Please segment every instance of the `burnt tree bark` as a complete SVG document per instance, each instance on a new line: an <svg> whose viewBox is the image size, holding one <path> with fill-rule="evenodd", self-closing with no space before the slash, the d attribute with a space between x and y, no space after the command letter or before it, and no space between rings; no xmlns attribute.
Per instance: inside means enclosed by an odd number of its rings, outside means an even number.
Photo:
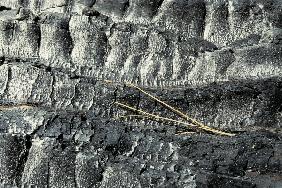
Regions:
<svg viewBox="0 0 282 188"><path fill-rule="evenodd" d="M282 109L282 2L278 0L248 0L244 1L230 0L34 0L27 1L12 0L0 0L0 166L1 186L14 187L124 187L184 187L199 188L242 187L249 188L282 187L282 143L281 139ZM116 119L118 115L126 115L130 113L115 106L114 101L121 101L149 112L176 119L180 118L135 90L121 84L128 81L135 84L211 127L235 133L235 137L225 137L204 133L194 133L182 135L176 133L187 130L178 125L134 118ZM120 84L107 85L104 80L112 80Z"/></svg>

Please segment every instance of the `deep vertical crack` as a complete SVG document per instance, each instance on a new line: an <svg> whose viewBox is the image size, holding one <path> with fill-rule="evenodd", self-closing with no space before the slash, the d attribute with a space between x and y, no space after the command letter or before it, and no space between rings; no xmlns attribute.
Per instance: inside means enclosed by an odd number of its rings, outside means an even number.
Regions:
<svg viewBox="0 0 282 188"><path fill-rule="evenodd" d="M51 187L50 186L50 158L49 161L47 163L47 174L46 172L47 178L47 188Z"/></svg>
<svg viewBox="0 0 282 188"><path fill-rule="evenodd" d="M54 94L55 90L54 92L55 88L55 78L56 80L54 73L52 73L51 89L50 95L49 99L50 97L51 106L55 105L54 97L55 93Z"/></svg>
<svg viewBox="0 0 282 188"><path fill-rule="evenodd" d="M5 57L3 56L1 57L0 58L0 66L2 66L3 65L5 61Z"/></svg>
<svg viewBox="0 0 282 188"><path fill-rule="evenodd" d="M3 94L4 95L8 96L6 97L8 98L9 85L11 80L12 80L12 70L10 66L8 66L7 75L7 80Z"/></svg>
<svg viewBox="0 0 282 188"><path fill-rule="evenodd" d="M164 2L164 0L158 0L156 7L158 9L160 9L162 6Z"/></svg>
<svg viewBox="0 0 282 188"><path fill-rule="evenodd" d="M124 4L123 10L123 14L126 15L126 12L129 10L130 4L129 0L127 0Z"/></svg>
<svg viewBox="0 0 282 188"><path fill-rule="evenodd" d="M204 38L204 35L205 29L207 22L206 24L207 14L207 9L206 5L207 7L206 3L203 3L202 10L203 10L202 13L202 17L201 32L201 37Z"/></svg>
<svg viewBox="0 0 282 188"><path fill-rule="evenodd" d="M37 56L39 57L41 45L42 35L41 31L40 20L39 16L36 16L34 20L35 23L37 28L37 46L38 50L37 54L38 52Z"/></svg>
<svg viewBox="0 0 282 188"><path fill-rule="evenodd" d="M153 16L157 16L158 15L161 8L164 2L164 0L157 0L159 1L155 2L155 6L153 10L155 10L153 12Z"/></svg>
<svg viewBox="0 0 282 188"><path fill-rule="evenodd" d="M70 25L69 24L71 19L71 15L70 15L67 22L67 34L66 38L70 39L68 41L68 55L67 53L70 63L70 65L75 67L75 66L72 60L72 55L71 57L74 47L75 43L73 37L72 39L72 34L70 29Z"/></svg>
<svg viewBox="0 0 282 188"><path fill-rule="evenodd" d="M19 157L19 159L16 168L14 176L14 178L18 187L20 187L22 182L21 181L23 174L26 162L27 162L28 157L30 149L32 145L32 137L30 135L26 135L24 138L24 148Z"/></svg>

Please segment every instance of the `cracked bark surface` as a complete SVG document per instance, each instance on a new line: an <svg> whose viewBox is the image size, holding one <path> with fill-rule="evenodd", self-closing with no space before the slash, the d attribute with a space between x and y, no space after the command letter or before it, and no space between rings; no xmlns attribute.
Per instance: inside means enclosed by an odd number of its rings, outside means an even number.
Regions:
<svg viewBox="0 0 282 188"><path fill-rule="evenodd" d="M0 4L0 172L1 186L12 187L102 187L180 187L203 188L237 187L254 188L282 188L282 135L281 131L282 119L282 42L282 4L280 0L138 0L32 0L28 1L2 0ZM223 137L205 133L177 134L178 132L188 130L179 125L131 118L115 120L115 116L131 114L127 111L116 107L113 102L120 101L141 109L170 118L179 119L172 113L134 89L121 85L126 82L133 83L211 127L235 133L235 137ZM106 85L105 80L113 80L121 84Z"/></svg>

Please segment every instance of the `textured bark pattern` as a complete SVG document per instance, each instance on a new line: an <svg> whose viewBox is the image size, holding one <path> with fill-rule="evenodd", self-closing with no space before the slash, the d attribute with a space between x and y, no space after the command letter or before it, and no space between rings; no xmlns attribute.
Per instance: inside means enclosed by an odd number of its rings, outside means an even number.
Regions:
<svg viewBox="0 0 282 188"><path fill-rule="evenodd" d="M207 188L214 187L277 188L282 187L282 79L282 0L0 0L0 173L1 185L8 187L102 187L174 187ZM178 125L134 119L117 120L113 117L129 113L114 106L113 101L121 101L163 116L178 119L175 115L131 88L103 83L107 79L123 83L127 81L136 84L199 120L209 126L236 133L235 137L221 137L214 135L194 133L186 135L176 135L178 131L187 130Z"/></svg>

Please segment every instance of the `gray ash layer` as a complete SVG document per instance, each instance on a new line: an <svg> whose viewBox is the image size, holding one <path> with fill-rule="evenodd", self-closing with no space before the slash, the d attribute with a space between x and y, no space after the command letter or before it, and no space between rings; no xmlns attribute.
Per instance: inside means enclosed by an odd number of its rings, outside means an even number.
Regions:
<svg viewBox="0 0 282 188"><path fill-rule="evenodd" d="M99 187L103 188L122 187L134 187L241 188L278 188L282 187L282 57L282 0L276 0L74 0L0 0L0 178L2 187ZM177 135L178 132L188 130L178 125L131 118L118 120L113 117L131 114L115 106L114 101L123 102L162 116L178 119L174 114L132 88L106 84L103 80L112 80L122 83L129 81L136 84L209 126L230 132L236 133L236 137L225 137L203 133L193 133L185 135Z"/></svg>

